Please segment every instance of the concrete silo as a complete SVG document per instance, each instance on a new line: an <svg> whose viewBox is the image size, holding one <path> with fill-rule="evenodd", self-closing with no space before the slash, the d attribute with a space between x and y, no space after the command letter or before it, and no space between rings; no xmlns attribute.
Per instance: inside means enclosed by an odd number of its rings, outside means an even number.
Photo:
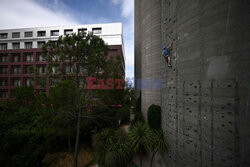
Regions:
<svg viewBox="0 0 250 167"><path fill-rule="evenodd" d="M135 32L137 32L135 35L135 77L138 79L149 79L160 78L160 64L161 44L161 0L135 0ZM141 90L142 101L142 110L145 115L148 108L151 104L156 104L160 105L160 97L161 95L160 90L146 89Z"/></svg>
<svg viewBox="0 0 250 167"><path fill-rule="evenodd" d="M160 0L153 3L159 3L157 13L159 17L151 17L150 23L160 21L160 30L156 32L151 30L154 25L141 24L137 19L135 15L135 24L142 26L141 31L135 28L135 37L140 36L141 40L135 41L135 51L140 44L140 53L135 52L135 57L140 57L140 70L141 77L153 76L158 72L163 81L163 88L159 99L162 110L162 128L167 133L171 147L168 153L163 156L167 166L205 166L223 166L227 167L244 166L250 166L250 161L248 157L250 156L250 114L249 110L250 84L250 31L250 1L244 0L190 0L186 1L180 0ZM152 15L153 5L149 5L152 1L135 1L135 13L139 10L145 20L147 15ZM171 51L172 62L173 68L168 68L165 59L161 56L161 48L173 42L173 48ZM141 91L146 93L142 98L142 105L156 103L151 98L157 91ZM161 43L152 39L143 38L145 34L149 36L154 36L160 32ZM155 62L160 62L160 69L153 66ZM142 109L145 113L146 108ZM140 4L140 8L136 7Z"/></svg>

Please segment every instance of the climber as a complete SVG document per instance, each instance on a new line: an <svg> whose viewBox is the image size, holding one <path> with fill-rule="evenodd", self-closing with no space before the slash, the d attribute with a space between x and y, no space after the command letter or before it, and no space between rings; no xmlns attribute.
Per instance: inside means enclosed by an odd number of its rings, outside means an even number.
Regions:
<svg viewBox="0 0 250 167"><path fill-rule="evenodd" d="M171 63L170 52L169 50L172 48L173 43L171 43L168 47L164 46L163 49L162 56L163 56L167 59L168 67L172 67Z"/></svg>

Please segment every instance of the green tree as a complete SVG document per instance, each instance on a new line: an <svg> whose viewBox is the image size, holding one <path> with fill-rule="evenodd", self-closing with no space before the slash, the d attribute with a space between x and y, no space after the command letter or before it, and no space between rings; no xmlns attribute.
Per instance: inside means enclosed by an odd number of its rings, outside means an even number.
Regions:
<svg viewBox="0 0 250 167"><path fill-rule="evenodd" d="M15 104L18 104L20 106L27 107L35 100L35 96L34 87L32 86L24 86L22 87L17 87L14 92L13 95L15 100Z"/></svg>
<svg viewBox="0 0 250 167"><path fill-rule="evenodd" d="M134 107L133 110L134 118L131 123L132 127L134 127L132 126L138 122L145 122L143 115L141 111L141 94L135 101Z"/></svg>
<svg viewBox="0 0 250 167"><path fill-rule="evenodd" d="M117 111L118 118L121 122L121 124L125 124L129 123L130 119L130 106L128 105L126 105L124 106Z"/></svg>
<svg viewBox="0 0 250 167"><path fill-rule="evenodd" d="M148 115L147 117L149 126L154 129L160 129L161 127L161 107L157 105L152 104L148 109Z"/></svg>
<svg viewBox="0 0 250 167"><path fill-rule="evenodd" d="M125 89L125 82L123 76L124 78L124 68L121 59L119 55L115 56L117 57L110 57L107 61L105 71L105 73L103 73L104 83L105 83L109 80L113 80L111 81L113 84L113 89L102 89L98 90L100 95L101 101L106 105L110 106L114 105L118 105L125 104L127 92L127 89Z"/></svg>
<svg viewBox="0 0 250 167"><path fill-rule="evenodd" d="M39 96L34 99L34 87L23 87L17 88L14 92L14 99L10 101L6 101L1 103L0 112L0 124L1 128L0 149L0 156L1 166L20 166L24 167L37 166L41 166L41 160L46 152L50 150L52 142L49 141L45 134L47 127L44 121L41 121L42 110L42 106L37 103L41 100ZM55 136L55 134L52 135Z"/></svg>
<svg viewBox="0 0 250 167"><path fill-rule="evenodd" d="M59 127L59 131L66 133L68 140L68 147L70 153L71 151L71 136L72 136L75 124L75 117L77 109L76 107L78 102L76 97L79 97L79 93L78 89L75 84L75 83L69 80L64 80L51 89L49 97L51 102L51 109L52 109L54 113L53 122L52 122L54 127Z"/></svg>
<svg viewBox="0 0 250 167"><path fill-rule="evenodd" d="M154 142L154 134L152 130L151 130L147 124L141 122L137 122L131 129L129 133L129 137L130 143L131 148L134 153L139 155L140 162L140 166L142 167L142 160L144 155L152 150L152 146Z"/></svg>
<svg viewBox="0 0 250 167"><path fill-rule="evenodd" d="M126 167L130 164L132 157L132 153L130 149L129 142L127 135L125 131L120 129L119 130L109 129L104 129L104 130L94 136L93 141L93 145L95 150L94 152L95 158L97 161L99 166L104 167L118 167L116 166L122 167Z"/></svg>
<svg viewBox="0 0 250 167"><path fill-rule="evenodd" d="M86 88L87 82L86 84L85 76L97 77L101 76L103 71L105 71L106 63L106 58L108 50L108 47L101 38L92 34L79 33L77 34L67 35L64 37L60 36L57 42L48 41L43 47L44 56L48 63L48 69L47 78L52 85L54 82L58 82L58 80L63 80L68 79L75 82L76 86L79 90L79 94L76 98L75 96L76 102L73 114L77 113L76 118L77 120L76 137L74 155L74 167L77 167L77 159L79 143L80 134L81 118L89 118L89 110L93 105L93 99L95 91Z"/></svg>

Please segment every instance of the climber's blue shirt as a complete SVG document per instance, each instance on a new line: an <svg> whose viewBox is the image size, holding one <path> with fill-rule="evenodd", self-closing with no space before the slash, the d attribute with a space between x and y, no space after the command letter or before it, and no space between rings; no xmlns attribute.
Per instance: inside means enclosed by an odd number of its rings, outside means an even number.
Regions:
<svg viewBox="0 0 250 167"><path fill-rule="evenodd" d="M167 48L163 49L163 51L164 55L168 57L169 55L170 57L170 54L168 48Z"/></svg>

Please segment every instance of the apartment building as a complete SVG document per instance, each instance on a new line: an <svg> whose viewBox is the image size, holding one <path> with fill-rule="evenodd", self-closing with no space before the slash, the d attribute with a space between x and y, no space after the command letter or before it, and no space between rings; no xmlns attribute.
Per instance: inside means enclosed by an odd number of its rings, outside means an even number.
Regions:
<svg viewBox="0 0 250 167"><path fill-rule="evenodd" d="M110 50L107 57L121 55L121 63L125 72L124 53L123 46L122 23L108 23L106 24L97 24L85 25L69 26L47 27L28 28L16 29L8 29L0 30L0 99L12 98L14 89L18 86L29 85L34 85L37 94L40 92L48 92L50 86L53 86L53 82L51 83L46 83L46 87L42 87L38 82L41 76L45 74L47 69L47 62L43 59L41 47L49 40L56 42L59 36L63 36L74 33L78 33L83 30L87 33L91 32L95 35L100 36L105 42L109 46ZM32 66L36 68L40 72L40 77L33 77L30 70ZM56 67L51 70L55 73L59 70ZM70 71L73 69L66 68L66 71Z"/></svg>

